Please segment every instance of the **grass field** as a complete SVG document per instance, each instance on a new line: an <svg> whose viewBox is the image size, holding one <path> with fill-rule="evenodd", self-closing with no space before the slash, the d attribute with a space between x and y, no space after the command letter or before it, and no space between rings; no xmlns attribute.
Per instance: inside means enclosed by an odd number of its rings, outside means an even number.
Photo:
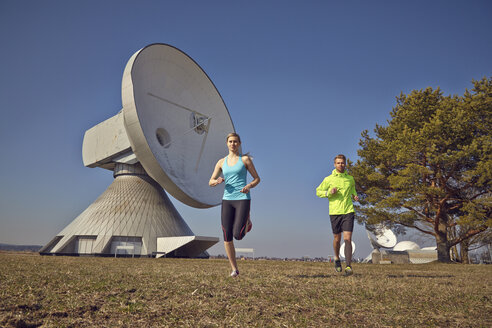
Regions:
<svg viewBox="0 0 492 328"><path fill-rule="evenodd" d="M347 277L335 273L331 265L326 263L269 261L239 261L241 277L230 279L227 260L149 259L39 256L31 253L2 252L0 256L0 327L251 327L492 327L492 265L431 264L415 265L388 265L354 264L354 275Z"/></svg>

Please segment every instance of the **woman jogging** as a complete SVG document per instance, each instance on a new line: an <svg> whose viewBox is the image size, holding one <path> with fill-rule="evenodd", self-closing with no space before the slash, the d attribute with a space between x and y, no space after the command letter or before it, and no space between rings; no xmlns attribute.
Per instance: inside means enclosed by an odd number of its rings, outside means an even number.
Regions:
<svg viewBox="0 0 492 328"><path fill-rule="evenodd" d="M251 158L247 155L239 154L239 149L241 142L239 135L235 133L231 133L227 136L226 141L229 152L228 156L219 160L216 165L213 173L209 182L210 187L214 187L225 181L224 193L222 202L221 221L224 238L224 245L232 270L231 277L239 276L233 239L241 240L249 230L251 230L252 224L249 217L251 197L249 190L259 184L260 180ZM254 180L247 185L247 171L251 174ZM220 177L221 172L225 178Z"/></svg>

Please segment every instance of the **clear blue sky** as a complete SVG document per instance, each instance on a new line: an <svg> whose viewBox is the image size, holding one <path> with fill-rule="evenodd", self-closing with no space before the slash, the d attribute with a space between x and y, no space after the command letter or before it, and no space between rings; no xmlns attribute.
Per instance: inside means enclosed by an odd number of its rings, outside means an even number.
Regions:
<svg viewBox="0 0 492 328"><path fill-rule="evenodd" d="M1 0L0 5L0 58L2 69L0 76L0 243L44 245L100 195L113 180L111 172L99 168L91 169L82 165L81 147L84 131L121 110L121 78L126 63L134 52L151 43L168 43L187 53L207 72L221 93L243 142L243 150L251 152L262 182L252 193L253 230L238 246L256 248L256 256L325 256L333 254L327 201L316 198L314 189L332 169L332 157L341 152L356 161L360 132L386 122L398 94L428 87L441 87L445 94L461 94L472 85L470 80L492 75L492 1L124 1L43 1ZM203 210L191 208L171 199L196 235L221 237L219 207ZM363 227L358 225L355 229L356 257L366 257L371 249ZM224 254L221 242L209 250L213 254Z"/></svg>

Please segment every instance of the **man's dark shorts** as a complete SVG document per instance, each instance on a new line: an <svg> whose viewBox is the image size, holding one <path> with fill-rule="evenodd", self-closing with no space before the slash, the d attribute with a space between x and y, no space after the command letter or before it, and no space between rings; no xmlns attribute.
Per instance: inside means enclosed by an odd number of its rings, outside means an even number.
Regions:
<svg viewBox="0 0 492 328"><path fill-rule="evenodd" d="M355 215L353 212L351 213L340 215L330 215L330 217L332 228L333 234L337 234L343 232L341 231L346 231L353 232L353 228L354 224Z"/></svg>

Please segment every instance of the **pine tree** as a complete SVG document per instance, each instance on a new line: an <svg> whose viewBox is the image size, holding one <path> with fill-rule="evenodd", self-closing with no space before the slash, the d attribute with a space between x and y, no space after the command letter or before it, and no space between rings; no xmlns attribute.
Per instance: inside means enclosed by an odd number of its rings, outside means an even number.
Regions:
<svg viewBox="0 0 492 328"><path fill-rule="evenodd" d="M376 125L374 138L367 131L363 131L358 152L359 159L350 170L357 183L358 191L362 197L358 211L362 220L368 224L385 223L390 226L401 226L413 228L435 237L438 251L438 261L450 262L449 248L492 228L492 195L491 191L492 177L492 139L490 133L492 129L492 79L484 78L479 81L473 81L473 91L466 90L463 96L444 96L439 88L413 91L408 95L402 93L398 98L387 126ZM449 237L450 228L460 232L454 237Z"/></svg>

